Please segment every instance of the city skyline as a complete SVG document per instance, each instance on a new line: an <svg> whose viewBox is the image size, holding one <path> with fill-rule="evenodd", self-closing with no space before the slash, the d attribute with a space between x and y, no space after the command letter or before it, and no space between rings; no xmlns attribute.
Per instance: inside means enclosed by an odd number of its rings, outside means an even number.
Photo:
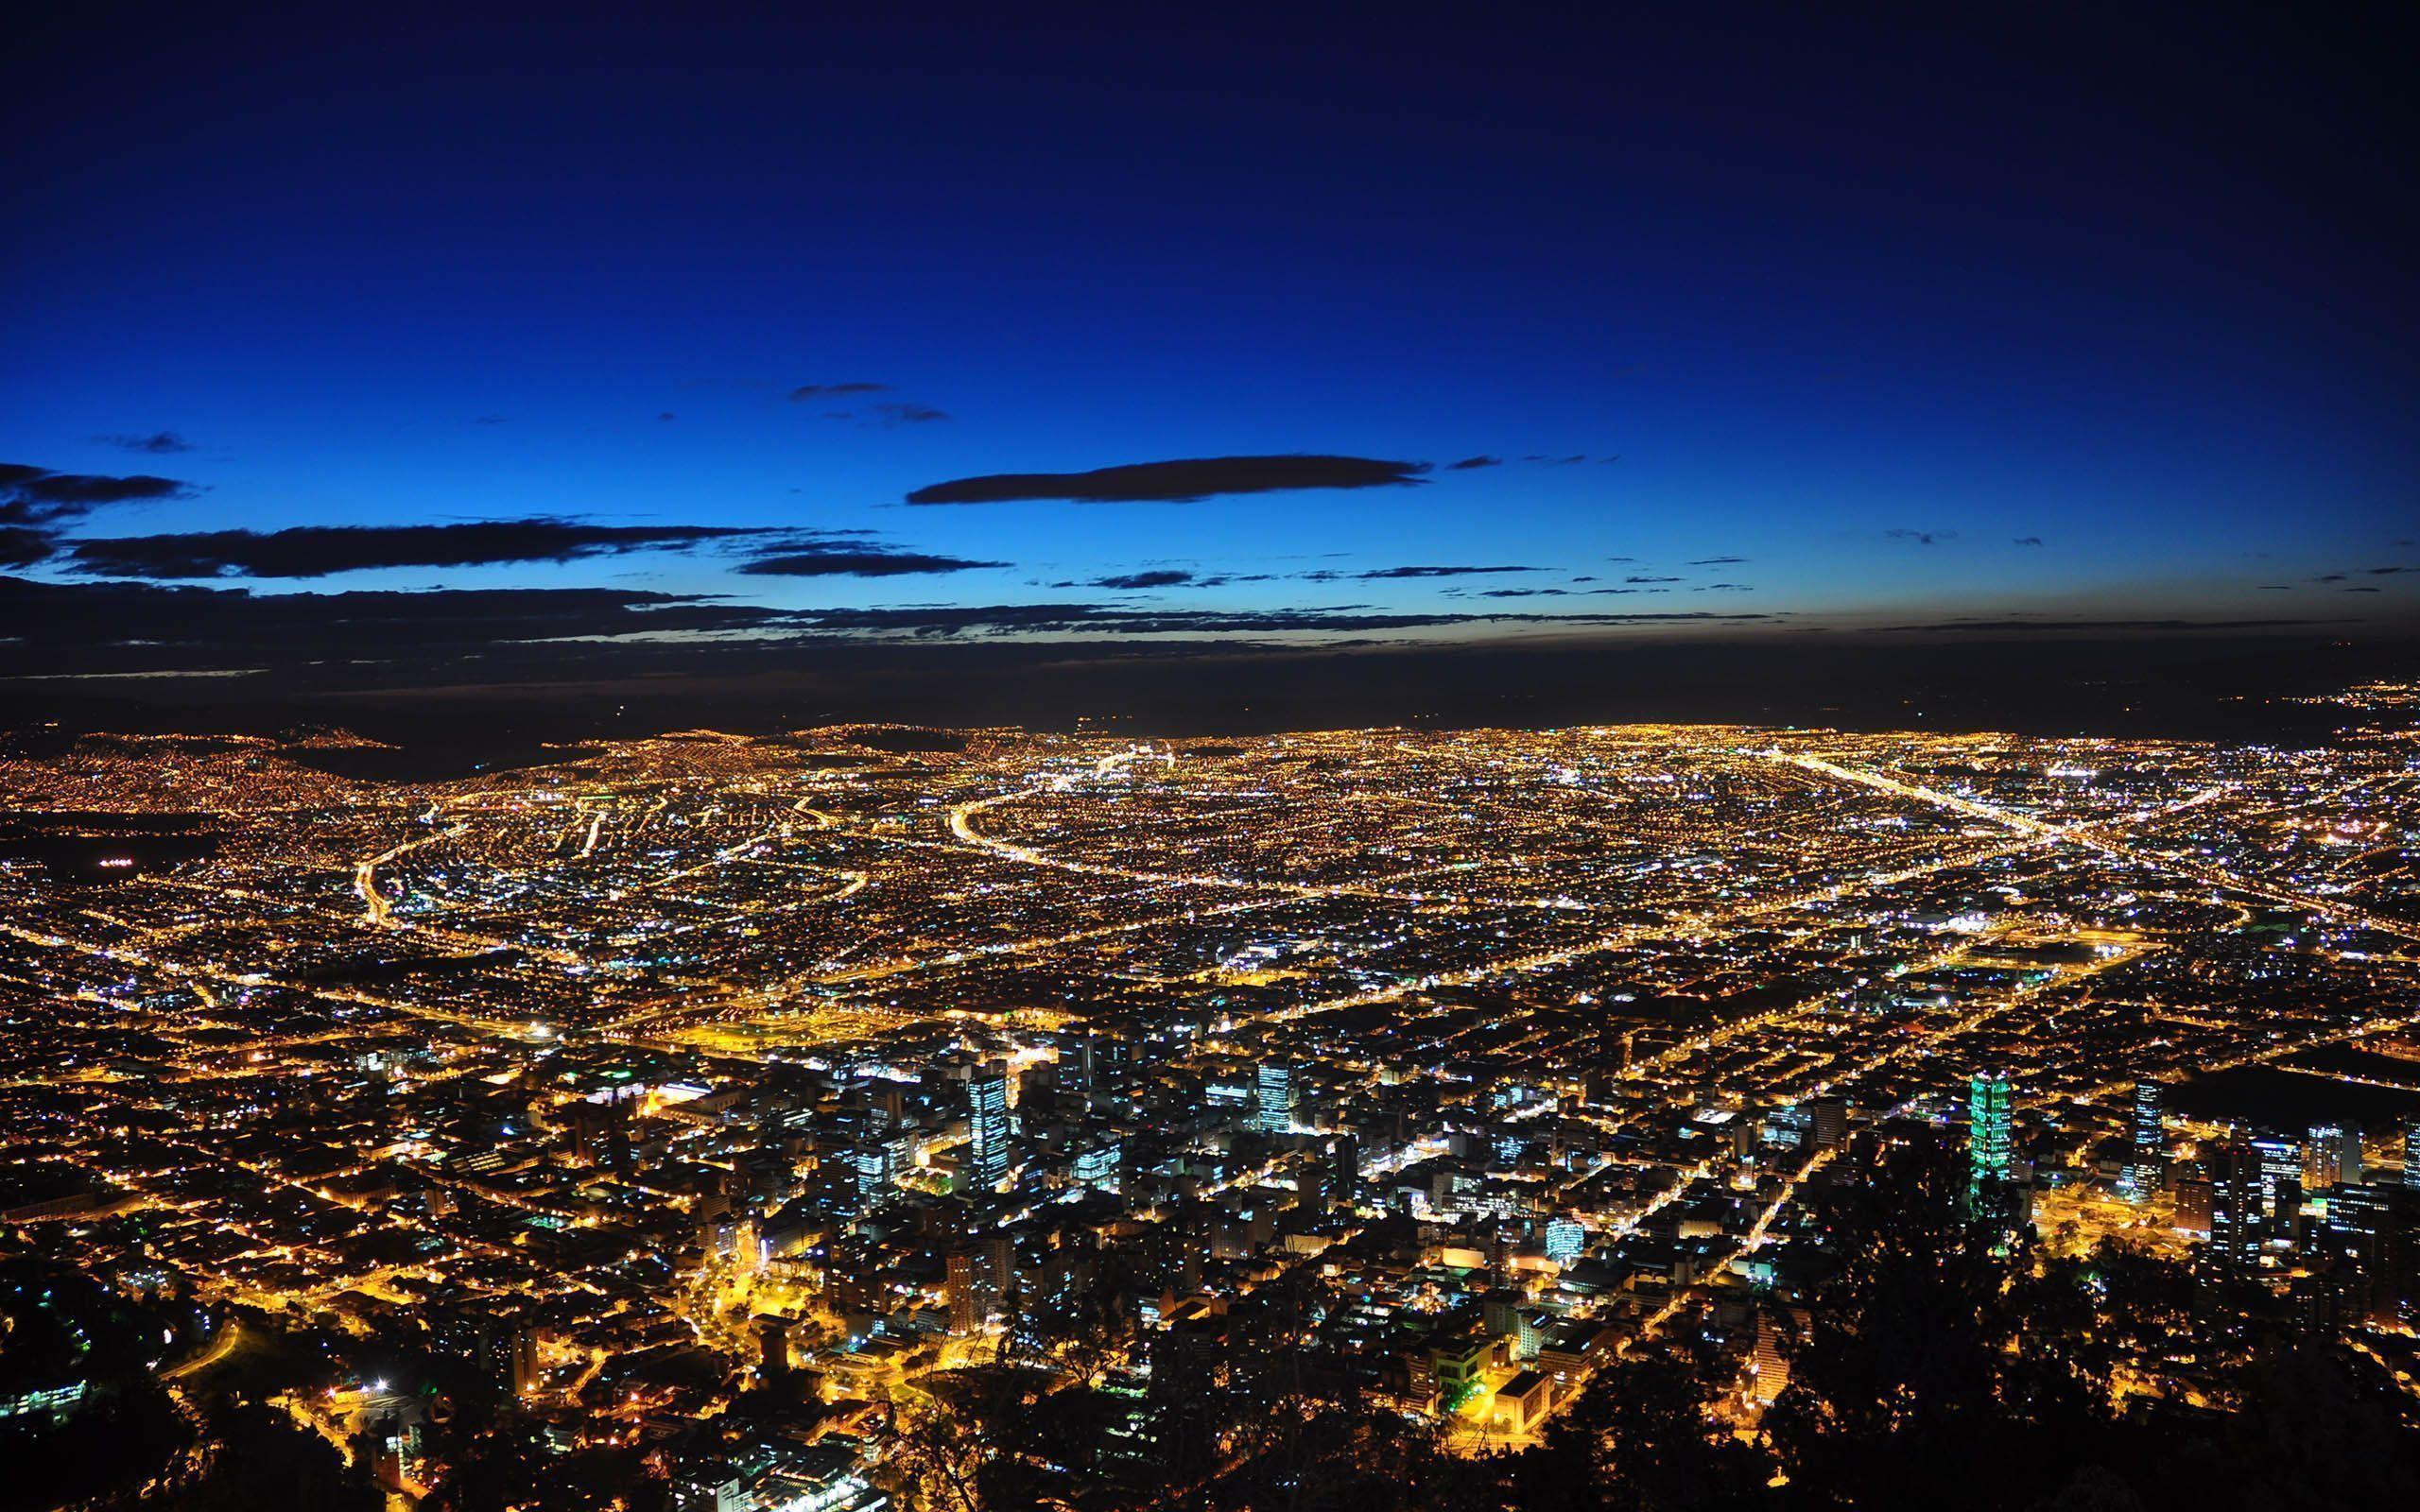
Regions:
<svg viewBox="0 0 2420 1512"><path fill-rule="evenodd" d="M2397 1512L2420 1505L2420 227L2414 15L2370 0L1825 9L1779 5L141 8L101 2L29 13L10 32L0 288L0 1512Z"/></svg>

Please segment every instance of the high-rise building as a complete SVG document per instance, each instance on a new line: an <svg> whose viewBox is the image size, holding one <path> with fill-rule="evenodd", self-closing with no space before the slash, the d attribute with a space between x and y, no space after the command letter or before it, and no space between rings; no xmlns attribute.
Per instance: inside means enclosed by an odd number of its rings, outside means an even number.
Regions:
<svg viewBox="0 0 2420 1512"><path fill-rule="evenodd" d="M2360 1184L2362 1175L2360 1130L2331 1123L2311 1126L2306 1146L2302 1178L2304 1191L2316 1194L2343 1183Z"/></svg>
<svg viewBox="0 0 2420 1512"><path fill-rule="evenodd" d="M845 1142L820 1151L806 1194L810 1209L827 1217L852 1221L872 1212L892 1194L895 1177L910 1162L903 1142L884 1137L863 1126L847 1132Z"/></svg>
<svg viewBox="0 0 2420 1512"><path fill-rule="evenodd" d="M2173 1201L2173 1225L2178 1229L2197 1233L2206 1239L2211 1233L2214 1203L2212 1183L2203 1177L2172 1174L2169 1186Z"/></svg>
<svg viewBox="0 0 2420 1512"><path fill-rule="evenodd" d="M2250 1143L2258 1163L2263 1214L2270 1219L2290 1218L2299 1209L2303 1186L2303 1151L2301 1142L2285 1135L2266 1133L2255 1136Z"/></svg>
<svg viewBox="0 0 2420 1512"><path fill-rule="evenodd" d="M1567 1265L1577 1259L1585 1248L1587 1233L1581 1224L1569 1217L1558 1216L1546 1225L1544 1249L1547 1258L1559 1264Z"/></svg>
<svg viewBox="0 0 2420 1512"><path fill-rule="evenodd" d="M1077 1184L1100 1192L1115 1194L1120 1190L1120 1168L1122 1158L1122 1143L1116 1135L1104 1136L1078 1149L1072 1162L1072 1176Z"/></svg>
<svg viewBox="0 0 2420 1512"><path fill-rule="evenodd" d="M2164 1119L2164 1083L2149 1079L2137 1081L2133 1093L2132 1153L2128 1176L2129 1184L2135 1194L2141 1197L2160 1191L2166 1182L2167 1144Z"/></svg>
<svg viewBox="0 0 2420 1512"><path fill-rule="evenodd" d="M2013 1121L2013 1088L2003 1072L1978 1073L1970 1079L1968 1106L1971 1180L1978 1189L2006 1186L2014 1177Z"/></svg>
<svg viewBox="0 0 2420 1512"><path fill-rule="evenodd" d="M2337 1185L2327 1192L2325 1229L2328 1245L2345 1258L2367 1268L2376 1269L2381 1255L2381 1241L2387 1236L2392 1221L2391 1188L2375 1188L2350 1183Z"/></svg>
<svg viewBox="0 0 2420 1512"><path fill-rule="evenodd" d="M2414 1114L2407 1120L2404 1130L2403 1146L2402 1185L2408 1188L2420 1189L2420 1114Z"/></svg>
<svg viewBox="0 0 2420 1512"><path fill-rule="evenodd" d="M1813 1148L1818 1151L1838 1150L1845 1144L1847 1135L1848 1107L1844 1099L1833 1097L1813 1099L1805 1105L1808 1119L1807 1127Z"/></svg>
<svg viewBox="0 0 2420 1512"><path fill-rule="evenodd" d="M754 1320L760 1349L759 1374L767 1378L779 1380L786 1377L791 1367L789 1337L789 1318L777 1314L764 1314Z"/></svg>
<svg viewBox="0 0 2420 1512"><path fill-rule="evenodd" d="M1291 1067L1284 1063L1269 1062L1258 1067L1256 1082L1256 1124L1263 1132L1284 1133L1291 1126L1293 1120L1294 1095Z"/></svg>
<svg viewBox="0 0 2420 1512"><path fill-rule="evenodd" d="M1114 1093L1127 1090L1132 1081L1133 1047L1128 1040L1100 1027L1089 1028L1062 1049L1059 1070L1062 1086L1082 1093Z"/></svg>
<svg viewBox="0 0 2420 1512"><path fill-rule="evenodd" d="M950 1333L961 1336L972 1333L977 1325L980 1306L977 1289L977 1257L965 1249L956 1249L947 1254L944 1261L944 1296Z"/></svg>
<svg viewBox="0 0 2420 1512"><path fill-rule="evenodd" d="M1005 1070L995 1065L983 1066L969 1082L969 1114L970 1150L966 1167L971 1186L980 1191L995 1191L1009 1177L1011 1131Z"/></svg>
<svg viewBox="0 0 2420 1512"><path fill-rule="evenodd" d="M2211 1211L2210 1228L2212 1247L2222 1260L2238 1266L2255 1265L2267 1232L2267 1180L2260 1153L2247 1143L2231 1142L2208 1152Z"/></svg>

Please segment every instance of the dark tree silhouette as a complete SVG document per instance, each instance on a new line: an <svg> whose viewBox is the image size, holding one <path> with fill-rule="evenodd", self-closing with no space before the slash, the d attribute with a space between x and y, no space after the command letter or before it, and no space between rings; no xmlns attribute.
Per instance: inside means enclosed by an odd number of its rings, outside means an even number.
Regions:
<svg viewBox="0 0 2420 1512"><path fill-rule="evenodd" d="M1976 1218L1962 1164L1945 1143L1927 1142L1887 1148L1866 1177L1835 1187L1818 1215L1836 1269L1812 1296L1808 1336L1793 1353L1791 1381L1768 1416L1766 1429L1799 1504L1878 1508L1941 1504L2023 1507L2056 1486L2097 1444L2071 1441L2046 1462L2034 1435L2048 1426L2072 1435L2097 1428L2105 1413L2090 1363L2070 1350L2072 1274L2015 1287L2001 1228Z"/></svg>

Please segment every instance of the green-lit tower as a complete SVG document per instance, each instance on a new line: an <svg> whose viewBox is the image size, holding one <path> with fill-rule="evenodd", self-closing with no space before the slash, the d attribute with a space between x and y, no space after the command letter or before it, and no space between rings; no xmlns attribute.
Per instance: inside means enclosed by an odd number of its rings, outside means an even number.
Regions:
<svg viewBox="0 0 2420 1512"><path fill-rule="evenodd" d="M2013 1178L2013 1089L2004 1073L1983 1072L1971 1076L1969 1088L1970 1181L1977 1196L2004 1191Z"/></svg>

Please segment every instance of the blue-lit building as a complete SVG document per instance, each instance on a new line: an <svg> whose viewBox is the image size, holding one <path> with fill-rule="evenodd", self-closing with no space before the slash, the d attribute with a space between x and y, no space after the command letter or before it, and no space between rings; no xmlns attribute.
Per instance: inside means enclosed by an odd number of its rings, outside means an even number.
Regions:
<svg viewBox="0 0 2420 1512"><path fill-rule="evenodd" d="M2209 1153L2207 1158L2211 1194L2211 1241L2213 1251L2224 1262L2243 1268L2256 1264L2268 1231L2262 1156L2250 1144L2233 1141Z"/></svg>
<svg viewBox="0 0 2420 1512"><path fill-rule="evenodd" d="M1072 1164L1072 1173L1076 1183L1095 1191L1115 1194L1120 1191L1120 1168L1122 1161L1122 1143L1115 1136L1107 1136L1077 1152Z"/></svg>
<svg viewBox="0 0 2420 1512"><path fill-rule="evenodd" d="M2138 1198L2162 1191L2166 1179L2167 1145L2164 1120L2164 1084L2154 1080L2136 1081L2133 1094L2132 1152L2127 1176L2129 1187Z"/></svg>
<svg viewBox="0 0 2420 1512"><path fill-rule="evenodd" d="M1005 1069L995 1066L985 1066L969 1081L969 1151L966 1166L970 1186L979 1190L995 1190L1006 1181L1010 1171L1011 1132Z"/></svg>
<svg viewBox="0 0 2420 1512"><path fill-rule="evenodd" d="M2262 1209L2266 1217L2273 1221L2290 1220L2302 1203L2304 1165L2302 1142L2287 1135L2265 1133L2254 1137L2250 1143L2258 1164Z"/></svg>
<svg viewBox="0 0 2420 1512"><path fill-rule="evenodd" d="M1256 1083L1257 1126L1265 1132L1274 1133L1285 1132L1292 1126L1295 1097L1291 1068L1281 1062L1263 1063L1258 1070Z"/></svg>

